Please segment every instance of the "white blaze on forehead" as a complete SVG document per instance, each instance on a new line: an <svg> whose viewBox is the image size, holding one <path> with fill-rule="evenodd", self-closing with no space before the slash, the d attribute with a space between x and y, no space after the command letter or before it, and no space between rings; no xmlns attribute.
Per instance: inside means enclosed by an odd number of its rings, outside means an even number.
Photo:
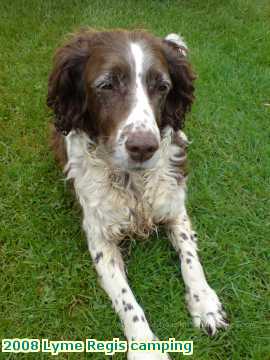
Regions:
<svg viewBox="0 0 270 360"><path fill-rule="evenodd" d="M152 107L151 107L147 91L144 84L145 82L145 74L149 65L145 50L142 44L136 43L135 42L130 44L130 49L132 60L131 64L134 68L134 80L132 83L132 92L133 99L131 99L131 109L125 121L121 125L117 133L116 139L116 143L114 151L114 163L128 169L130 165L130 159L125 144L128 137L132 135L133 132L140 131L151 132L155 135L158 142L160 143L160 134ZM158 159L158 152L156 152L153 157L145 162L145 168L152 168Z"/></svg>
<svg viewBox="0 0 270 360"><path fill-rule="evenodd" d="M154 113L149 101L149 98L146 90L143 84L143 78L145 74L145 66L147 66L147 59L143 50L142 45L135 43L131 43L130 45L133 62L135 66L135 76L134 97L134 101L133 106L127 120L124 125L133 124L133 130L140 129L146 131L151 131L157 136L158 140L160 139L159 130L156 123Z"/></svg>

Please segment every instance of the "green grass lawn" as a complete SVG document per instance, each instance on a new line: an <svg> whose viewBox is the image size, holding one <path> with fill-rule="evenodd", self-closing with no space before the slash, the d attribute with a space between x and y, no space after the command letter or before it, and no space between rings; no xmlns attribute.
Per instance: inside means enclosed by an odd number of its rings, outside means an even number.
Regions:
<svg viewBox="0 0 270 360"><path fill-rule="evenodd" d="M148 0L82 1L2 0L0 24L0 178L1 199L0 206L0 338L19 337L80 340L93 337L102 340L118 337L124 339L117 316L111 308L109 300L98 284L80 225L80 214L48 147L47 137L50 114L46 106L47 77L50 70L53 51L61 42L65 34L85 25L100 28L122 27L126 28L143 27L162 37L171 32L182 32L190 48L190 58L198 75L196 91L197 100L187 122L186 131L192 143L189 150L190 168L188 209L200 237L200 254L210 283L223 301L231 322L229 330L211 338L194 329L184 303L184 288L176 256L164 235L154 236L144 242L131 242L132 253L125 256L131 285L155 332L162 339L194 340L194 360L248 359L265 360L270 359L269 255L270 241L270 131L269 127L270 103L270 6L269 0L211 0L169 1ZM48 354L16 355L0 353L0 359L48 359ZM101 354L61 354L57 359L106 358ZM173 354L172 359L181 359L181 355ZM119 353L114 359L125 359Z"/></svg>

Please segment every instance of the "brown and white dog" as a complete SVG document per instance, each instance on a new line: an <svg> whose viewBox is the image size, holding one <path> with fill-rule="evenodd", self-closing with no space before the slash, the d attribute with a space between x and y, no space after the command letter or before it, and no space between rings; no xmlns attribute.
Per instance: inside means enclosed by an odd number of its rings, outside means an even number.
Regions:
<svg viewBox="0 0 270 360"><path fill-rule="evenodd" d="M219 329L227 327L226 315L214 290L208 285L197 254L197 235L192 229L185 207L186 175L185 171L187 139L182 131L185 115L189 111L194 98L194 83L195 76L187 59L187 47L182 38L174 33L163 39L155 37L146 32L118 30L101 32L89 30L82 30L74 35L64 46L58 49L55 55L53 69L50 77L47 103L55 113L53 139L56 156L64 167L68 179L72 179L76 194L83 211L83 225L87 238L89 250L101 282L122 322L127 340L154 340L155 336L150 328L143 310L137 302L128 284L124 265L118 245L123 238L135 234L146 236L159 224L166 224L169 239L179 255L182 273L186 288L186 300L195 325L202 328L211 336ZM168 359L167 354L130 352L127 359Z"/></svg>

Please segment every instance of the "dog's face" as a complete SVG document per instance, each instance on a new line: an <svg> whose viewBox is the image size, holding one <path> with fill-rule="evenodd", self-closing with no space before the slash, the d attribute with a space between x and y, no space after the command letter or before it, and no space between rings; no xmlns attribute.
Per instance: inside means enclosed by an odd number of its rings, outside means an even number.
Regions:
<svg viewBox="0 0 270 360"><path fill-rule="evenodd" d="M180 38L176 38L165 40L154 37L144 32L113 31L109 32L97 32L83 31L75 36L68 44L58 50L55 57L54 68L49 81L48 105L54 109L56 116L56 127L67 134L72 129L80 129L85 131L89 136L105 146L113 164L125 170L152 168L158 159L158 151L163 129L166 125L170 125L176 130L183 126L185 113L189 110L193 99L193 84L194 76L185 56L185 49Z"/></svg>

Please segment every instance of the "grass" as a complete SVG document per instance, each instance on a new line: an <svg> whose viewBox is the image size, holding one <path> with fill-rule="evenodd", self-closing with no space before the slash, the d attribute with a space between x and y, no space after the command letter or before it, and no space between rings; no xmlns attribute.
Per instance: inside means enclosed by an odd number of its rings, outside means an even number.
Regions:
<svg viewBox="0 0 270 360"><path fill-rule="evenodd" d="M132 245L132 254L126 257L131 285L144 308L154 331L162 339L174 338L194 341L194 359L201 360L245 359L264 360L270 359L269 260L270 218L269 213L270 174L269 93L270 64L269 60L270 6L267 0L148 1L116 0L70 1L13 0L1 3L0 44L0 166L1 212L0 243L0 338L23 337L79 340L92 337L99 339L123 338L118 319L111 308L108 298L98 285L80 225L80 215L48 148L47 127L50 116L45 104L48 74L50 70L53 51L61 42L65 34L85 25L101 28L122 27L126 28L145 27L161 37L171 32L179 32L183 34L191 48L190 58L199 76L197 83L197 100L187 124L186 132L193 143L190 147L189 211L200 238L200 254L210 283L221 297L231 320L230 329L211 339L193 328L184 303L184 288L177 262L177 258L163 235ZM0 359L47 359L47 354L0 354ZM103 359L104 355L69 354L59 355L58 359L94 358ZM114 359L124 359L123 355L117 354ZM176 354L173 359L182 358Z"/></svg>

